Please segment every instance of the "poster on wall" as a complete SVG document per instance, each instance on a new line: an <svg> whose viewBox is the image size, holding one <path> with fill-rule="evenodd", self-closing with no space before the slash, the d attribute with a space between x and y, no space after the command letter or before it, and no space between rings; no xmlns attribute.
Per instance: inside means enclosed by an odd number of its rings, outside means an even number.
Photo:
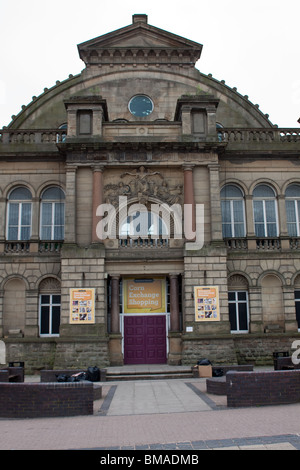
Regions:
<svg viewBox="0 0 300 470"><path fill-rule="evenodd" d="M219 302L219 292L217 286L198 286L194 288L195 314L195 322L210 321L220 321Z"/></svg>
<svg viewBox="0 0 300 470"><path fill-rule="evenodd" d="M124 296L124 313L166 313L166 282L165 278L137 279L139 278L128 278L123 280Z"/></svg>
<svg viewBox="0 0 300 470"><path fill-rule="evenodd" d="M91 288L89 289L70 289L70 324L86 324L95 322L95 289Z"/></svg>

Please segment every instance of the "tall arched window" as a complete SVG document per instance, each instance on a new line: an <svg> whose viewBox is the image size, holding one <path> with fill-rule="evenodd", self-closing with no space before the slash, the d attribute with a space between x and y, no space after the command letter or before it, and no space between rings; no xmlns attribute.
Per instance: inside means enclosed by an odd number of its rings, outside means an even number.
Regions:
<svg viewBox="0 0 300 470"><path fill-rule="evenodd" d="M29 240L31 236L32 207L31 201L32 197L31 193L28 188L22 187L18 187L11 192L8 198L7 228L7 240L11 240L15 241L20 240Z"/></svg>
<svg viewBox="0 0 300 470"><path fill-rule="evenodd" d="M56 187L52 187L45 190L42 195L41 210L41 219L40 236L41 240L64 240L64 228L65 206L65 194L60 188Z"/></svg>
<svg viewBox="0 0 300 470"><path fill-rule="evenodd" d="M253 192L253 206L254 214L255 232L257 237L278 237L278 225L277 210L276 195L274 191L270 186L263 184L256 186Z"/></svg>
<svg viewBox="0 0 300 470"><path fill-rule="evenodd" d="M221 199L222 221L222 232L224 238L245 237L246 234L245 223L244 198L241 189L234 185L225 185L221 191Z"/></svg>
<svg viewBox="0 0 300 470"><path fill-rule="evenodd" d="M166 225L162 219L156 214L152 212L143 212L138 211L133 215L127 217L120 225L120 236L137 237L142 237L140 238L151 236L155 237L164 236L166 237L168 234L168 230Z"/></svg>
<svg viewBox="0 0 300 470"><path fill-rule="evenodd" d="M285 196L286 198L286 207L287 225L288 235L295 237L300 237L300 185L292 184L286 190Z"/></svg>
<svg viewBox="0 0 300 470"><path fill-rule="evenodd" d="M60 323L61 305L61 293L60 284L57 280L50 278L45 278L41 283L39 289L40 307L39 328L39 332L40 336L58 336L59 334Z"/></svg>

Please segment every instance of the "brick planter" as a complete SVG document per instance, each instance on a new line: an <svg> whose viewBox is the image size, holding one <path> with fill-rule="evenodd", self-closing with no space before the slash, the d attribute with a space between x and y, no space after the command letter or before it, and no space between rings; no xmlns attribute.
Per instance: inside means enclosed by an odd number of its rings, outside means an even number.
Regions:
<svg viewBox="0 0 300 470"><path fill-rule="evenodd" d="M227 387L226 380L226 376L221 376L223 377L215 378L210 378L206 380L206 383L207 393L217 395L226 395Z"/></svg>
<svg viewBox="0 0 300 470"><path fill-rule="evenodd" d="M226 376L227 407L241 407L267 405L278 405L296 403L300 402L300 370L289 370L287 371L246 372L228 372Z"/></svg>
<svg viewBox="0 0 300 470"><path fill-rule="evenodd" d="M94 387L92 382L76 382L72 383L0 383L0 417L5 418L26 418L49 417L87 415L93 414Z"/></svg>

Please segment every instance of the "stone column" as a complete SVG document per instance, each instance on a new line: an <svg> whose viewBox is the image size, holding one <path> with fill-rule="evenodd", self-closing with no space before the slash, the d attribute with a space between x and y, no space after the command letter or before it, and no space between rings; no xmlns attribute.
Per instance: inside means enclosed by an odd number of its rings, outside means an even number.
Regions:
<svg viewBox="0 0 300 470"><path fill-rule="evenodd" d="M92 212L93 210L92 217L92 243L96 243L102 241L98 239L96 231L97 224L99 221L99 217L96 216L96 212L99 205L103 204L103 167L93 167L93 197Z"/></svg>
<svg viewBox="0 0 300 470"><path fill-rule="evenodd" d="M249 249L255 250L256 248L256 237L254 223L253 203L253 199L252 195L246 195L245 198L245 210L246 228L246 232L248 248Z"/></svg>
<svg viewBox="0 0 300 470"><path fill-rule="evenodd" d="M76 243L76 176L77 166L73 165L67 165L66 172L66 191L65 214L65 243Z"/></svg>
<svg viewBox="0 0 300 470"><path fill-rule="evenodd" d="M169 276L170 280L170 319L171 331L176 332L180 331L180 321L179 317L180 313L179 308L179 294L178 275L176 274L172 274Z"/></svg>
<svg viewBox="0 0 300 470"><path fill-rule="evenodd" d="M246 225L247 225L246 229L247 237L255 237L254 219L253 208L253 200L252 195L249 195L245 196L245 209Z"/></svg>
<svg viewBox="0 0 300 470"><path fill-rule="evenodd" d="M39 204L40 202L38 197L34 197L33 199L32 197L32 221L31 240L33 241L37 241L39 237L39 221L38 223L39 217Z"/></svg>
<svg viewBox="0 0 300 470"><path fill-rule="evenodd" d="M113 276L111 280L111 333L116 334L120 333L120 304L119 293L120 295L119 286L119 276Z"/></svg>
<svg viewBox="0 0 300 470"><path fill-rule="evenodd" d="M188 205L191 212L187 212L186 207L185 208L184 218L185 238L192 240L196 237L192 237L191 232L196 232L196 226L195 203L194 191L193 174L193 165L183 165L184 175L184 206Z"/></svg>
<svg viewBox="0 0 300 470"><path fill-rule="evenodd" d="M4 197L0 197L0 252L1 254L4 250L6 237L6 215L5 217L6 209L6 200ZM1 333L1 326L0 328L0 335ZM2 325L2 322L0 322L0 325Z"/></svg>
<svg viewBox="0 0 300 470"><path fill-rule="evenodd" d="M5 215L6 207L6 200L4 197L0 197L0 241L4 241L6 237L6 219Z"/></svg>
<svg viewBox="0 0 300 470"><path fill-rule="evenodd" d="M119 296L120 292L119 287L119 276L113 276L111 280L111 332L109 336L109 345L110 365L114 366L123 365L122 344L122 336L120 332L120 305Z"/></svg>
<svg viewBox="0 0 300 470"><path fill-rule="evenodd" d="M284 250L289 250L290 248L290 239L288 233L287 225L286 206L285 196L283 195L279 195L278 198L278 210L279 218L278 222L279 226L279 236L281 239L281 249Z"/></svg>
<svg viewBox="0 0 300 470"><path fill-rule="evenodd" d="M222 225L221 206L220 195L219 172L219 164L211 164L207 166L209 170L210 190L210 201L211 223L211 241L218 241L222 240Z"/></svg>
<svg viewBox="0 0 300 470"><path fill-rule="evenodd" d="M178 274L170 274L170 320L169 343L169 347L168 364L173 365L177 365L181 364L182 354L182 341L180 329L180 321L179 314L180 316L179 303L179 293Z"/></svg>

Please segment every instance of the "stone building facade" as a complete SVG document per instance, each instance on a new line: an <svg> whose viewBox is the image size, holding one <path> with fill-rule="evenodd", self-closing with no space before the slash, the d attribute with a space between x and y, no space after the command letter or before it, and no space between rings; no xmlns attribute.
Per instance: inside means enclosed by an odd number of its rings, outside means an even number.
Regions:
<svg viewBox="0 0 300 470"><path fill-rule="evenodd" d="M132 24L79 45L78 50L85 67L79 75L72 76L36 97L0 132L0 336L6 345L7 361L25 360L27 370L57 367L78 367L152 363L193 364L203 356L215 363L248 362L259 364L271 362L273 350L291 350L292 342L299 337L300 277L300 129L279 129L245 96L209 75L202 74L195 66L201 55L202 45L149 25L147 15L133 15Z"/></svg>

